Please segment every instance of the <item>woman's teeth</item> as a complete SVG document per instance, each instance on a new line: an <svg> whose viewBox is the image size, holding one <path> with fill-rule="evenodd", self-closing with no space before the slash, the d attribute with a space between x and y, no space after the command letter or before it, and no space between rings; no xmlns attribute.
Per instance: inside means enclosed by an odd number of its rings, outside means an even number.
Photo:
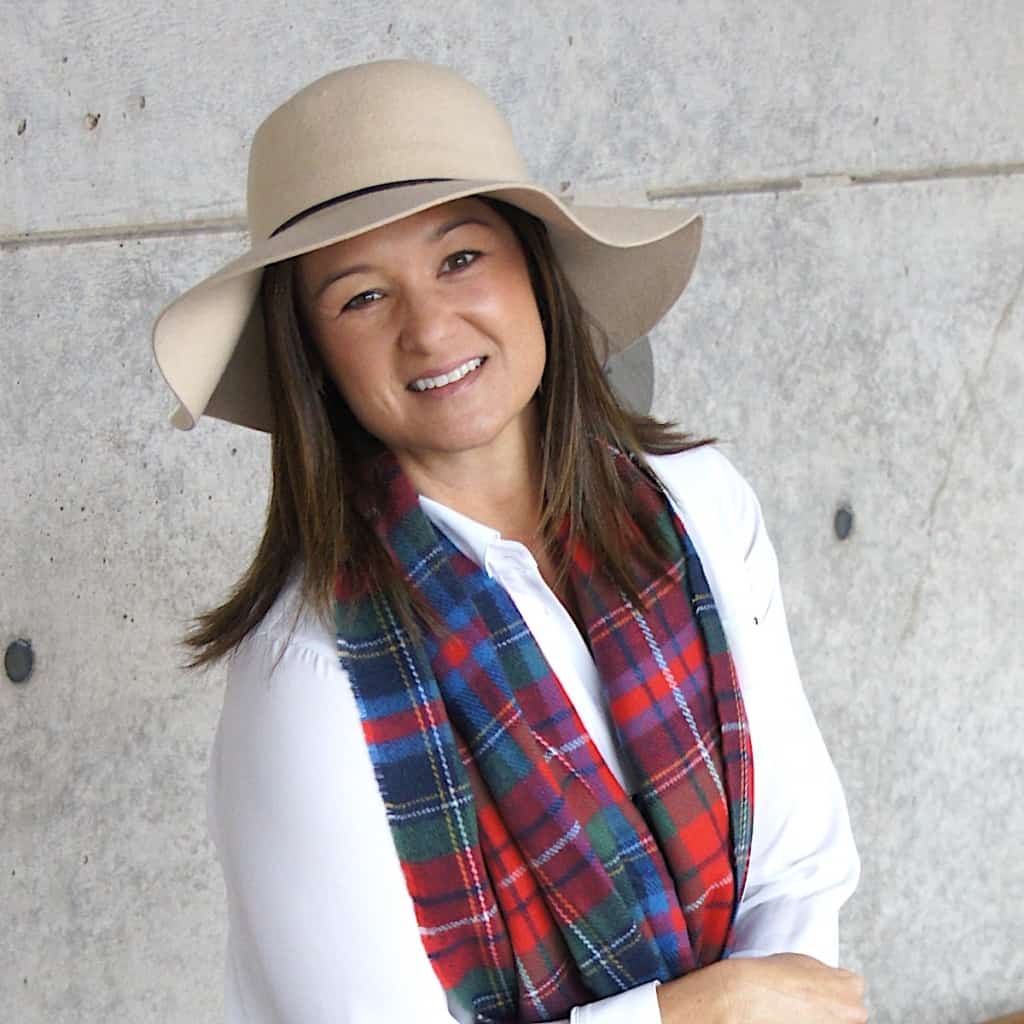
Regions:
<svg viewBox="0 0 1024 1024"><path fill-rule="evenodd" d="M412 389L420 392L445 386L460 380L480 366L484 360L480 357L476 357L460 365L448 373L436 377L422 378L413 381L411 385Z"/></svg>

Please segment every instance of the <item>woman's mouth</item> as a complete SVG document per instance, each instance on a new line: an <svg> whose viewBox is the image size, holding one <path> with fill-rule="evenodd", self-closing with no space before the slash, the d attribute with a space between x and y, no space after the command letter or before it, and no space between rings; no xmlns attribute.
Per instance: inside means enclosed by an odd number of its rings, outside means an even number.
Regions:
<svg viewBox="0 0 1024 1024"><path fill-rule="evenodd" d="M442 388L461 380L480 367L484 361L484 357L475 357L454 368L449 372L437 376L418 378L409 385L410 390L420 392Z"/></svg>

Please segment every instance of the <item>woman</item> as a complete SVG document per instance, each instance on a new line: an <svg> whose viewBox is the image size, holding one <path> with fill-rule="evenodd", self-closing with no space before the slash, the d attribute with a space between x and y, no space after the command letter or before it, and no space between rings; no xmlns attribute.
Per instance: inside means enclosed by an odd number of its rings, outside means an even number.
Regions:
<svg viewBox="0 0 1024 1024"><path fill-rule="evenodd" d="M864 1021L861 979L836 967L838 909L855 887L859 868L841 789L799 685L757 500L720 454L653 420L624 413L605 385L595 344L618 350L651 328L685 288L699 247L700 219L685 212L573 208L530 182L503 118L484 95L445 68L393 60L344 70L311 84L268 117L254 137L249 176L251 251L170 305L155 327L156 359L182 404L174 422L189 429L203 412L273 433L273 487L263 544L227 603L200 618L189 638L198 666L230 653L228 687L210 768L210 824L225 874L230 920L226 1001L229 1021L516 1021Z"/></svg>

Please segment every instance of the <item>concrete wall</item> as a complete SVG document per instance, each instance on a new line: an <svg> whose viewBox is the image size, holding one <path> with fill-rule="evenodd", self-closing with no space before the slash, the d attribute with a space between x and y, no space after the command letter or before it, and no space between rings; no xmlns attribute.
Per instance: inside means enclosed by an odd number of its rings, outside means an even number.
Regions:
<svg viewBox="0 0 1024 1024"><path fill-rule="evenodd" d="M212 420L185 436L165 424L172 404L149 357L148 326L163 302L243 248L244 165L254 124L297 86L338 65L397 54L449 62L490 91L505 107L538 178L582 198L700 204L707 213L706 248L692 289L654 336L657 411L718 437L758 490L780 554L793 635L811 700L846 786L865 875L843 918L843 960L868 974L873 1020L962 1023L1024 1007L1024 706L1019 523L1023 481L1021 377L1024 366L1024 20L1018 0L810 0L611 3L348 2L123 5L97 0L5 0L0 38L0 538L0 645L27 636L38 656L33 680L20 688L0 678L0 1019L22 1022L219 1020L223 923L219 875L204 834L203 771L220 699L221 674L184 675L174 643L188 615L217 599L244 568L260 529L267 479L265 438ZM856 515L850 539L836 540L832 515L844 501Z"/></svg>

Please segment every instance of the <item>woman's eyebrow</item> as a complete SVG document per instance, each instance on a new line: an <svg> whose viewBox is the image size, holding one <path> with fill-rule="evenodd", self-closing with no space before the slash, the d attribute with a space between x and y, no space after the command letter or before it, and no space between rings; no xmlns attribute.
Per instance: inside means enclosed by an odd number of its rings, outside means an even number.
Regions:
<svg viewBox="0 0 1024 1024"><path fill-rule="evenodd" d="M481 218L473 216L466 216L443 223L432 232L432 239L439 240L452 231L458 228L466 225L473 224L488 228L492 228L491 224Z"/></svg>
<svg viewBox="0 0 1024 1024"><path fill-rule="evenodd" d="M345 277L360 273L370 272L372 268L367 264L358 264L330 272L320 283L314 291L312 295L312 301L317 302L330 285Z"/></svg>

